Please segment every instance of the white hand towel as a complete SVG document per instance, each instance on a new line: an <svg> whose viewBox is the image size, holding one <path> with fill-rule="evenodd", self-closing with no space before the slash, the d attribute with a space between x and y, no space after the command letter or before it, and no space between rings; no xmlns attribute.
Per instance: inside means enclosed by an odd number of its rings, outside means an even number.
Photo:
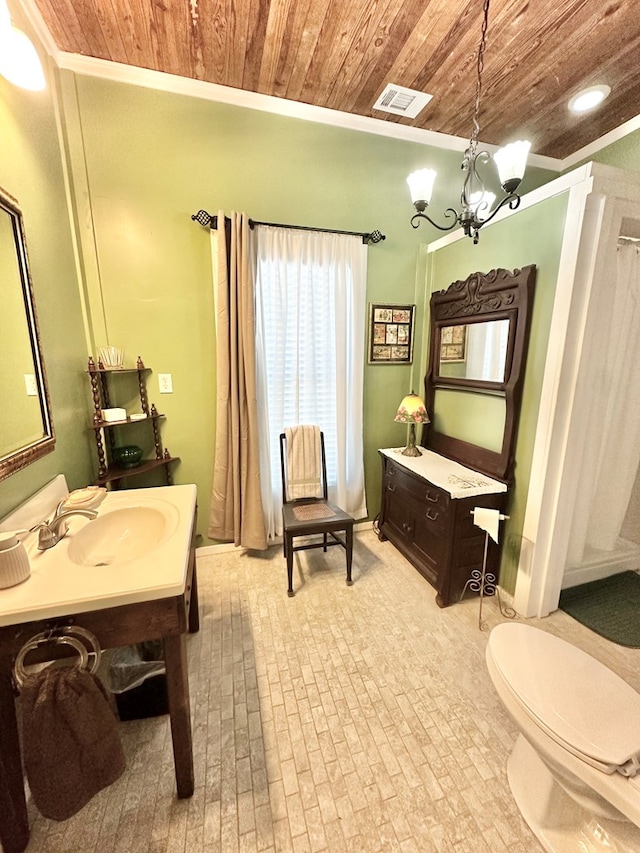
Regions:
<svg viewBox="0 0 640 853"><path fill-rule="evenodd" d="M288 500L295 500L307 497L313 498L322 497L321 472L321 455L320 430L318 426L310 425L302 425L285 429L288 491Z"/></svg>

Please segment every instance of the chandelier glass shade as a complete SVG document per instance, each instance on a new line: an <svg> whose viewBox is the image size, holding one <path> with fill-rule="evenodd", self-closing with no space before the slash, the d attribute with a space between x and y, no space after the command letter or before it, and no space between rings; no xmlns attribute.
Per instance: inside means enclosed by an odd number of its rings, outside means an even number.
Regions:
<svg viewBox="0 0 640 853"><path fill-rule="evenodd" d="M516 191L524 176L530 143L523 140L510 143L496 152L493 158L504 195L497 203L495 194L487 191L483 177L479 170L493 161L488 151L478 150L479 114L482 85L482 74L490 0L484 0L482 31L477 60L477 80L472 133L460 167L465 174L460 200L460 211L450 207L443 212L448 223L439 224L424 212L430 203L437 172L430 168L419 169L408 176L407 181L416 212L410 222L415 229L419 226L420 220L424 219L440 230L447 231L459 225L463 228L465 235L471 237L477 244L479 229L493 219L500 209L507 205L513 211L520 205L520 197Z"/></svg>

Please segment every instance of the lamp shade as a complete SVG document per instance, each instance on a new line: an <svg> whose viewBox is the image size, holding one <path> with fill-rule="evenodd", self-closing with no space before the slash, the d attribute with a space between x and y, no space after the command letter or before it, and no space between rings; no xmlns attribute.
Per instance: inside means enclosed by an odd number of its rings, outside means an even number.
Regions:
<svg viewBox="0 0 640 853"><path fill-rule="evenodd" d="M502 186L513 184L518 185L524 176L528 154L531 146L531 142L521 140L509 144L497 151L494 155L494 160L498 170L500 182Z"/></svg>
<svg viewBox="0 0 640 853"><path fill-rule="evenodd" d="M429 423L430 419L427 413L424 401L413 392L403 398L399 406L394 419L396 422L409 423Z"/></svg>
<svg viewBox="0 0 640 853"><path fill-rule="evenodd" d="M434 182L437 174L436 170L424 168L411 173L407 178L407 183L410 189L412 203L423 202L428 205L431 199Z"/></svg>

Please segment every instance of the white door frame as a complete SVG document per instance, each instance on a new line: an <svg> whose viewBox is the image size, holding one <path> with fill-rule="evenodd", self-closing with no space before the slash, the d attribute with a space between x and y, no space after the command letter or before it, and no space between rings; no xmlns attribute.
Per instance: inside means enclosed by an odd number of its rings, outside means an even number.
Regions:
<svg viewBox="0 0 640 853"><path fill-rule="evenodd" d="M593 400L578 397L578 374L582 359L589 359L589 344L585 335L592 296L615 258L615 248L623 217L640 218L640 176L591 163L571 174L576 180L569 190L569 200L538 419L513 605L519 615L544 617L557 608L564 573L577 480L576 472L580 467L585 409L593 404Z"/></svg>

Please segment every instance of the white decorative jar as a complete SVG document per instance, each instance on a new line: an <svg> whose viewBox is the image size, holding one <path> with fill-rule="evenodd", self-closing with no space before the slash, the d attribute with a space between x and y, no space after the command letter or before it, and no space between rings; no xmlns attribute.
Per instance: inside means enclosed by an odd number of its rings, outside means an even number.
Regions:
<svg viewBox="0 0 640 853"><path fill-rule="evenodd" d="M26 531L17 532L0 532L0 589L15 586L30 577L30 566L28 556L23 544L19 541L18 536L20 532L26 533Z"/></svg>

